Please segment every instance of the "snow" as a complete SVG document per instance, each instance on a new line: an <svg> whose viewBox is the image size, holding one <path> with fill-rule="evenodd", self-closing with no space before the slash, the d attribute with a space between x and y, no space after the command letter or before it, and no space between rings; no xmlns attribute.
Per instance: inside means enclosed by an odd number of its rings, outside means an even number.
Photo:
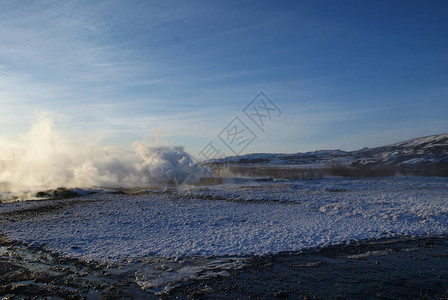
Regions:
<svg viewBox="0 0 448 300"><path fill-rule="evenodd" d="M314 180L261 182L250 179L227 179L222 185L202 187L190 187L173 194L151 192L134 195L126 195L99 193L66 200L52 200L30 201L0 204L1 233L12 239L43 246L48 249L70 256L90 260L112 261L141 258L146 256L177 257L196 255L205 256L238 256L295 251L358 240L390 236L447 234L448 230L448 178L402 177L375 179L353 179L333 178ZM61 209L38 213L37 207L48 205L52 203L65 203ZM23 216L12 212L33 208L36 213Z"/></svg>
<svg viewBox="0 0 448 300"><path fill-rule="evenodd" d="M417 138L412 139L405 141L400 142L389 145L389 146L404 147L414 147L423 144L431 143L435 145L437 142L442 141L448 139L448 134L441 134L439 135L435 135ZM446 143L442 143L444 144L437 144L438 145L445 145L446 147Z"/></svg>
<svg viewBox="0 0 448 300"><path fill-rule="evenodd" d="M307 168L327 168L335 164L349 165L353 163L363 164L392 165L420 166L426 164L435 164L444 160L448 154L448 134L441 134L432 136L417 138L380 147L372 148L364 148L356 151L326 150L320 150L311 152L290 154L277 154L257 153L240 156L235 156L209 161L209 163L238 163L242 165L279 167L288 166Z"/></svg>
<svg viewBox="0 0 448 300"><path fill-rule="evenodd" d="M400 164L402 165L409 165L418 164L427 160L428 159L422 158L412 158L414 159L410 159L405 161Z"/></svg>

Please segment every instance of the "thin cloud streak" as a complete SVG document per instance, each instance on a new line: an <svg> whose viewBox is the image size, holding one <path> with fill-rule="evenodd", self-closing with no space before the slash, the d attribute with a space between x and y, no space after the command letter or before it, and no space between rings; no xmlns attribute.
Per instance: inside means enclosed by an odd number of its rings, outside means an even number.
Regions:
<svg viewBox="0 0 448 300"><path fill-rule="evenodd" d="M277 131L263 137L282 152L296 152L306 139L317 146L331 140L336 144L346 136L360 136L359 131L381 130L381 125L402 132L394 114L427 122L431 111L437 119L445 106L443 101L446 94L440 84L447 72L430 70L433 77L403 69L402 80L395 82L400 74L391 72L413 63L409 58L421 59L420 64L433 64L446 58L437 48L416 52L420 44L405 51L395 44L380 46L375 42L393 40L399 32L393 26L386 33L380 28L372 28L357 19L360 12L347 10L351 23L331 13L325 14L306 3L284 8L273 5L250 3L227 3L215 4L204 2L170 4L157 2L115 2L89 1L69 2L47 1L41 2L0 4L0 94L0 124L4 129L1 136L15 136L31 123L37 111L50 111L69 119L68 123L75 129L107 132L108 138L124 143L133 138L138 139L160 125L167 139L186 142L188 147L199 149L204 139L211 139L262 90L286 113L272 127ZM440 121L438 127L428 126L426 133L445 127ZM429 99L432 105L421 105L420 99ZM418 110L424 111L424 117L415 116ZM381 57L368 49L381 50ZM381 120L381 124L374 124L374 119ZM408 74L416 76L406 81ZM259 148L266 144L260 139ZM405 59L397 59L396 52ZM413 104L407 105L407 96ZM420 84L413 84L416 77Z"/></svg>

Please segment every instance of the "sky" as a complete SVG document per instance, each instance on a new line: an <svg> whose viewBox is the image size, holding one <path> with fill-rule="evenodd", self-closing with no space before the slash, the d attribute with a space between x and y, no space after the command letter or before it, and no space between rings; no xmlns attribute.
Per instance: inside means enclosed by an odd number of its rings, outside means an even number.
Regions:
<svg viewBox="0 0 448 300"><path fill-rule="evenodd" d="M24 134L41 113L52 115L61 130L74 131L106 144L126 146L143 139L159 139L164 143L183 146L196 156L210 141L227 155L234 154L220 135L236 117L256 136L239 154L258 152L279 152L292 153L323 149L351 150L382 145L415 137L448 132L448 1L128 1L11 1L0 1L0 140L10 141ZM261 129L243 111L262 91L278 109Z"/></svg>

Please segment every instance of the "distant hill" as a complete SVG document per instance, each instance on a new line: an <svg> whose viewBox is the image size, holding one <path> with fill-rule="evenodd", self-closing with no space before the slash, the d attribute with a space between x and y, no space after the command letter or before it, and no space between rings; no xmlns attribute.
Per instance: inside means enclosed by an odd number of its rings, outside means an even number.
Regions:
<svg viewBox="0 0 448 300"><path fill-rule="evenodd" d="M441 134L439 135L435 135L413 139L385 146L368 149L364 149L351 152L356 159L353 163L355 165L364 165L368 164L379 165L410 166L441 165L448 165L448 134Z"/></svg>
<svg viewBox="0 0 448 300"><path fill-rule="evenodd" d="M221 159L209 161L207 164L217 164L228 163L232 165L247 166L263 165L268 166L292 166L312 168L322 168L336 165L340 165L352 167L366 167L385 166L406 168L436 167L448 167L448 134L441 134L417 138L384 146L372 148L365 148L354 151L330 150L320 150L311 152L290 154L280 154L258 153L228 157Z"/></svg>

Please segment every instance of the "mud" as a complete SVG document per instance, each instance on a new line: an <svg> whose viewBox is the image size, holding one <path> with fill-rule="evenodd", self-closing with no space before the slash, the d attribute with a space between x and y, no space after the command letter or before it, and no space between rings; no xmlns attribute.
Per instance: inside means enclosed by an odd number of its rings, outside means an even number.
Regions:
<svg viewBox="0 0 448 300"><path fill-rule="evenodd" d="M257 257L253 257L244 269L230 272L230 276L225 278L220 277L204 281L198 281L179 287L164 298L173 298L227 299L231 298L246 299L308 299L354 299L367 298L390 299L448 299L448 237L435 237L424 239L410 238L369 241L348 246L338 246L317 250L311 250L300 254L296 253Z"/></svg>
<svg viewBox="0 0 448 300"><path fill-rule="evenodd" d="M359 298L363 297L385 299L415 298L424 299L448 299L448 237L388 239L362 242L346 246L337 246L311 250L300 253L286 253L274 255L249 257L229 267L229 263L210 266L212 259L192 257L182 261L166 261L156 258L150 258L137 262L104 263L84 261L61 256L43 249L8 240L4 237L0 238L0 295L9 299L37 299L43 297L50 299L173 299L273 299L298 299ZM148 269L159 271L155 277L159 282L165 278L170 279L172 273L187 266L198 268L196 276L177 279L171 283L167 282L160 286L145 286L138 282ZM208 269L198 267L208 264Z"/></svg>

